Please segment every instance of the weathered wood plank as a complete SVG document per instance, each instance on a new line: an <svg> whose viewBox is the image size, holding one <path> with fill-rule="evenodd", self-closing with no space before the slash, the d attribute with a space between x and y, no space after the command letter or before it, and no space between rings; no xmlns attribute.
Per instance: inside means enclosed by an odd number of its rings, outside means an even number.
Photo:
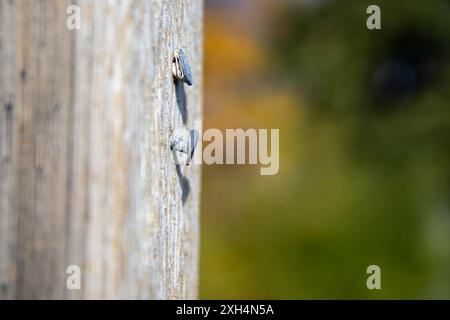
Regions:
<svg viewBox="0 0 450 320"><path fill-rule="evenodd" d="M200 166L181 167L181 172L189 184L190 193L183 205L180 178L169 151L168 140L172 129L184 125L171 73L171 62L173 50L182 45L188 53L196 85L187 88L187 127L192 126L195 119L201 121L202 1L137 0L81 1L46 0L42 1L0 1L0 298L195 298L197 294ZM77 264L82 270L82 290L66 289L66 267ZM81 30L66 29L66 7L76 3L81 9Z"/></svg>

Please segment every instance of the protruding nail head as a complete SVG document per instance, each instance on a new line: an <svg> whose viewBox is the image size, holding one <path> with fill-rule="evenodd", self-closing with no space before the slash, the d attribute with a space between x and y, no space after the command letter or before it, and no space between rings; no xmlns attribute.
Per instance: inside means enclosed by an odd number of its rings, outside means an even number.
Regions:
<svg viewBox="0 0 450 320"><path fill-rule="evenodd" d="M184 82L190 86L192 85L192 73L185 53L183 49L181 48L176 50L175 50L173 59L172 64L172 72L174 77L179 80Z"/></svg>
<svg viewBox="0 0 450 320"><path fill-rule="evenodd" d="M175 130L170 138L170 149L187 154L186 165L189 165L193 157L199 138L199 134L197 130L193 129L189 130L183 129Z"/></svg>

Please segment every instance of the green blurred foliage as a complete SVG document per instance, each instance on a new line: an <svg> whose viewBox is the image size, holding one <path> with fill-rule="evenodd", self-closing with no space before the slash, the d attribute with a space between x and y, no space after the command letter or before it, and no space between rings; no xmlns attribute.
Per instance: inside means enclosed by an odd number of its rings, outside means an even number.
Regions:
<svg viewBox="0 0 450 320"><path fill-rule="evenodd" d="M450 5L449 1L376 1L381 8L382 30L369 31L366 27L366 8L372 1L327 1L312 7L287 5L273 25L271 46L265 48L269 75L250 93L255 95L283 90L294 97L293 110L282 108L275 102L260 109L259 127L280 128L280 174L270 177L259 176L255 167L205 166L202 213L201 298L363 298L450 298L450 109ZM382 274L382 290L368 291L366 268L372 264L380 265ZM223 112L222 122L246 112L243 107Z"/></svg>

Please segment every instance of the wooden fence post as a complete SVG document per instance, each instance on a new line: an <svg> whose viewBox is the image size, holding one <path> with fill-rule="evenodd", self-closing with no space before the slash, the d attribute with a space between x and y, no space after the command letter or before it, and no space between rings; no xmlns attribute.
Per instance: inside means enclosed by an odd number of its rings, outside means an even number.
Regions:
<svg viewBox="0 0 450 320"><path fill-rule="evenodd" d="M192 127L195 120L201 120L202 66L202 0L179 1L165 0L76 0L46 0L40 1L10 0L0 2L0 299L7 299L79 299L135 299L179 299L197 297L198 269L200 165L175 167L168 144L171 130L178 127ZM189 59L194 77L194 86L180 89L186 98L186 105L180 101L180 90L176 90L171 72L173 50L183 46ZM67 21L75 11L67 10L74 4L80 11L80 29L68 29ZM66 282L78 274L68 267L73 265L81 271L81 289L69 289Z"/></svg>

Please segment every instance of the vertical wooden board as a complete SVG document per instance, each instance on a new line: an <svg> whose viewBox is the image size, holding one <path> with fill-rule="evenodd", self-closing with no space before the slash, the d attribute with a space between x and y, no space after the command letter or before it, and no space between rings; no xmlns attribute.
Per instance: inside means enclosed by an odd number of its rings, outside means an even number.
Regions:
<svg viewBox="0 0 450 320"><path fill-rule="evenodd" d="M192 127L195 120L201 120L202 1L130 0L91 1L83 0L73 2L81 8L81 30L66 29L66 9L73 1L46 0L2 2L0 6L0 68L0 99L2 106L0 122L0 211L0 298L195 298L197 294L200 170L199 166L175 168L167 141L172 130L181 126ZM179 107L175 87L170 70L173 51L180 46L184 47L189 56L196 82L193 87L185 88L187 105L185 114ZM82 270L82 290L66 289L66 267L77 264Z"/></svg>

